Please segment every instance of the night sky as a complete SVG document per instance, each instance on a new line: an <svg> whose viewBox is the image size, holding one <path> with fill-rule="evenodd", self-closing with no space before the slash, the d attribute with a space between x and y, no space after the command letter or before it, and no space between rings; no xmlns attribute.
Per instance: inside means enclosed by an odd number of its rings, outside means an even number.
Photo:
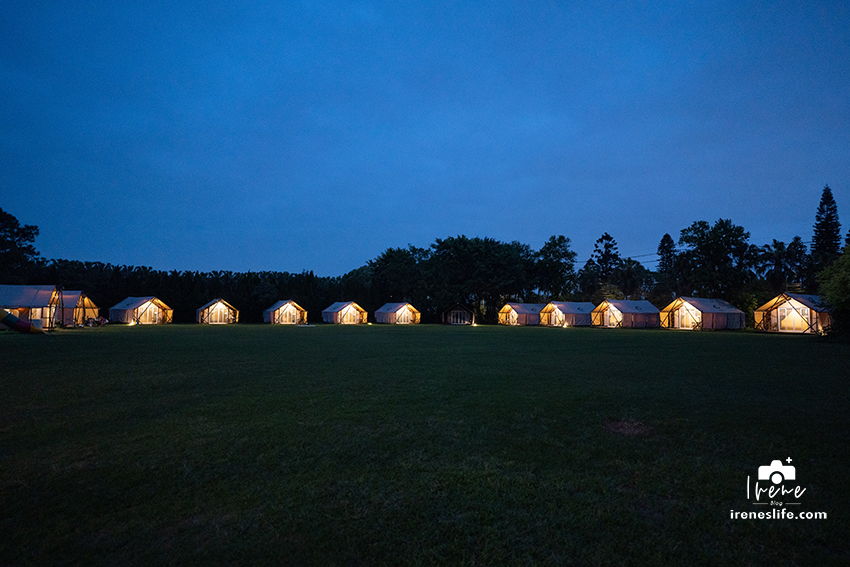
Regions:
<svg viewBox="0 0 850 567"><path fill-rule="evenodd" d="M665 231L675 236L694 221L727 218L750 231L752 244L810 236L823 185L832 186L845 236L850 221L850 2L446 2L164 2L3 0L0 9L0 207L41 231L35 243L42 256L183 270L286 271L338 276L375 258L388 247L429 246L435 239L461 234L524 242L536 249L555 233L570 237L583 265L603 231L615 237L623 256L653 254ZM654 256L637 258L652 268Z"/></svg>

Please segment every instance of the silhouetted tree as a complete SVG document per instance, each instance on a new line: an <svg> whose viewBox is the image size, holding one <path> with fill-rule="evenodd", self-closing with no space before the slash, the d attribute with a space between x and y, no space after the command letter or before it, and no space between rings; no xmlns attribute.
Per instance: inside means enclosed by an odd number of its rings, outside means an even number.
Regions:
<svg viewBox="0 0 850 567"><path fill-rule="evenodd" d="M756 248L748 244L749 234L742 227L734 225L730 220L719 219L712 227L707 221L695 221L691 226L681 231L679 243L689 248L678 255L682 259L677 269L683 272L684 280L692 288L681 295L695 294L701 297L713 297L729 299L744 288L745 284L751 280L753 275L750 269L754 264Z"/></svg>
<svg viewBox="0 0 850 567"><path fill-rule="evenodd" d="M621 260L616 242L611 235L606 232L595 242L594 250L591 258L598 268L599 279L603 282L609 282L614 270L619 264Z"/></svg>
<svg viewBox="0 0 850 567"><path fill-rule="evenodd" d="M577 292L578 298L584 301L591 301L594 294L602 284L598 265L590 258L580 270L577 275Z"/></svg>
<svg viewBox="0 0 850 567"><path fill-rule="evenodd" d="M570 249L570 239L560 235L550 237L538 253L535 266L537 288L542 292L549 295L551 299L564 299L574 288L576 275L574 266L576 253Z"/></svg>
<svg viewBox="0 0 850 567"><path fill-rule="evenodd" d="M639 262L630 258L621 261L618 266L614 269L612 276L611 281L628 299L643 299L645 292L645 286L652 283L651 273Z"/></svg>
<svg viewBox="0 0 850 567"><path fill-rule="evenodd" d="M843 252L835 262L818 274L818 280L820 284L819 291L822 298L832 309L833 325L833 332L846 338L850 338L850 244L844 248Z"/></svg>
<svg viewBox="0 0 850 567"><path fill-rule="evenodd" d="M676 253L674 240L669 233L665 233L660 242L657 251L659 258L657 266L657 270L659 274L671 275L673 271Z"/></svg>
<svg viewBox="0 0 850 567"><path fill-rule="evenodd" d="M410 302L415 304L419 310L423 309L420 299L427 295L424 289L424 269L423 264L428 258L428 251L410 245L407 249L399 248L390 248L385 251L377 258L369 262L372 272L373 293L377 299L387 302Z"/></svg>
<svg viewBox="0 0 850 567"><path fill-rule="evenodd" d="M812 252L813 268L816 273L827 267L838 258L840 251L840 223L838 217L837 206L828 184L823 190L820 202L817 210L812 245Z"/></svg>
<svg viewBox="0 0 850 567"><path fill-rule="evenodd" d="M26 283L31 268L38 263L39 255L33 244L39 233L38 227L34 225L21 225L17 218L0 208L0 271L1 283L10 284L17 284Z"/></svg>

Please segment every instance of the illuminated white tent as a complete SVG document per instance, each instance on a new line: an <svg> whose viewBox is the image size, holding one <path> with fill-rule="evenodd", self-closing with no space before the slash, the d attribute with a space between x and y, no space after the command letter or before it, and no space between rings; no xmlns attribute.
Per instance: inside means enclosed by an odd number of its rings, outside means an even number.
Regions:
<svg viewBox="0 0 850 567"><path fill-rule="evenodd" d="M379 308L375 313L375 317L376 323L399 324L416 324L420 322L420 312L413 307L410 303L388 303Z"/></svg>
<svg viewBox="0 0 850 567"><path fill-rule="evenodd" d="M53 285L0 285L0 307L8 311L16 317L29 321L37 328L53 328L57 310L61 307L62 297ZM1 324L0 328L7 328Z"/></svg>
<svg viewBox="0 0 850 567"><path fill-rule="evenodd" d="M238 322L239 314L238 310L221 298L218 298L213 300L196 310L196 322L202 324L234 324Z"/></svg>
<svg viewBox="0 0 850 567"><path fill-rule="evenodd" d="M801 333L823 333L831 327L831 315L827 307L818 295L810 295L790 293L782 293L754 311L755 330L774 332Z"/></svg>
<svg viewBox="0 0 850 567"><path fill-rule="evenodd" d="M592 311L592 325L612 328L617 327L640 328L658 327L660 323L660 314L658 309L647 300L620 300L606 299Z"/></svg>
<svg viewBox="0 0 850 567"><path fill-rule="evenodd" d="M461 304L456 304L442 313L442 321L444 324L455 325L471 325L475 324L475 315L473 309Z"/></svg>
<svg viewBox="0 0 850 567"><path fill-rule="evenodd" d="M109 319L113 322L119 322L131 324L164 324L172 322L173 310L156 297L152 296L146 297L129 297L109 309Z"/></svg>
<svg viewBox="0 0 850 567"><path fill-rule="evenodd" d="M263 318L264 322L274 324L307 324L307 311L292 300L280 300L263 312Z"/></svg>
<svg viewBox="0 0 850 567"><path fill-rule="evenodd" d="M740 329L745 327L745 314L724 300L718 299L679 297L660 311L660 327L667 328L693 330L718 329Z"/></svg>
<svg viewBox="0 0 850 567"><path fill-rule="evenodd" d="M61 292L62 302L62 306L56 310L56 322L68 327L76 325L79 326L84 325L87 320L92 319L97 319L99 315L99 310L92 300L85 295L82 291L70 291L64 290Z"/></svg>
<svg viewBox="0 0 850 567"><path fill-rule="evenodd" d="M336 324L354 324L365 323L367 320L367 311L354 302L336 302L331 305L322 312L323 321Z"/></svg>
<svg viewBox="0 0 850 567"><path fill-rule="evenodd" d="M574 326L590 326L592 322L591 312L594 310L594 304L587 302L550 302L540 311L540 324L547 326L569 327Z"/></svg>
<svg viewBox="0 0 850 567"><path fill-rule="evenodd" d="M498 323L506 325L540 325L540 312L547 304L517 303L507 303L498 311Z"/></svg>

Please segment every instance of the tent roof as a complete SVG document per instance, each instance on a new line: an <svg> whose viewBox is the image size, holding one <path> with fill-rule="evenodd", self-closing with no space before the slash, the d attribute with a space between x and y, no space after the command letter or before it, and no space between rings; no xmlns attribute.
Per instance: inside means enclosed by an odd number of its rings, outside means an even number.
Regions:
<svg viewBox="0 0 850 567"><path fill-rule="evenodd" d="M168 310L172 309L163 302L154 296L148 296L144 297L129 297L109 309L126 310L134 310L148 302L156 303L159 307Z"/></svg>
<svg viewBox="0 0 850 567"><path fill-rule="evenodd" d="M376 313L393 313L398 311L407 306L415 313L420 313L409 303L405 302L403 303L387 303L378 309L377 308Z"/></svg>
<svg viewBox="0 0 850 567"><path fill-rule="evenodd" d="M500 311L504 310L508 307L513 310L519 314L539 314L546 304L520 303L514 303L510 302L506 303Z"/></svg>
<svg viewBox="0 0 850 567"><path fill-rule="evenodd" d="M444 313L447 313L456 310L461 310L467 312L474 315L474 311L469 307L463 304L457 303L445 310Z"/></svg>
<svg viewBox="0 0 850 567"><path fill-rule="evenodd" d="M594 308L593 304L589 302L550 302L546 307L552 306L555 307L564 314L588 314L592 312Z"/></svg>
<svg viewBox="0 0 850 567"><path fill-rule="evenodd" d="M601 309L606 303L612 306L622 313L660 313L658 309L648 301L644 300L621 300L607 299L594 309L594 311L598 310L601 311Z"/></svg>
<svg viewBox="0 0 850 567"><path fill-rule="evenodd" d="M755 311L766 311L770 310L789 299L793 299L816 312L827 312L829 309L818 295L813 295L790 293L785 292L779 295L765 304L756 309Z"/></svg>
<svg viewBox="0 0 850 567"><path fill-rule="evenodd" d="M82 291L78 291L62 290L61 294L63 305L67 307L73 305L77 305L82 295Z"/></svg>
<svg viewBox="0 0 850 567"><path fill-rule="evenodd" d="M200 307L197 311L200 311L211 307L217 303L221 303L225 305L231 309L235 309L234 307L224 300L220 298L217 298Z"/></svg>
<svg viewBox="0 0 850 567"><path fill-rule="evenodd" d="M47 285L0 285L0 307L25 307L30 308L45 307L50 305L56 291L55 286Z"/></svg>
<svg viewBox="0 0 850 567"><path fill-rule="evenodd" d="M93 301L85 295L82 291L76 290L63 290L61 293L62 296L63 306L67 308L72 306L76 307L97 308Z"/></svg>
<svg viewBox="0 0 850 567"><path fill-rule="evenodd" d="M743 312L724 300L720 299L683 297L679 297L663 309L663 311L669 311L677 308L683 302L687 303L702 313L726 313L743 314Z"/></svg>
<svg viewBox="0 0 850 567"><path fill-rule="evenodd" d="M286 305L291 304L299 311L304 311L304 309L291 299L284 300L280 300L278 301L270 307L263 311L265 312L273 312L278 310Z"/></svg>
<svg viewBox="0 0 850 567"><path fill-rule="evenodd" d="M350 305L359 311L365 313L365 309L364 309L354 302L335 302L324 310L323 309L323 313L333 313L341 311Z"/></svg>

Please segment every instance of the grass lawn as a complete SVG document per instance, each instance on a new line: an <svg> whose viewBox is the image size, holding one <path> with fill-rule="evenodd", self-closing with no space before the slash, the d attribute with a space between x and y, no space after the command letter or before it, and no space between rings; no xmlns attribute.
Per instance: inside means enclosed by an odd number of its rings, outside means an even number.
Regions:
<svg viewBox="0 0 850 567"><path fill-rule="evenodd" d="M0 565L252 564L339 565L377 564L850 565L850 407L850 346L808 337L731 332L416 326L310 327L169 325L57 331L46 336L0 334ZM799 484L807 489L792 512L826 511L827 520L732 520L729 511L770 511L747 500L747 477L756 478L758 466L791 456Z"/></svg>

